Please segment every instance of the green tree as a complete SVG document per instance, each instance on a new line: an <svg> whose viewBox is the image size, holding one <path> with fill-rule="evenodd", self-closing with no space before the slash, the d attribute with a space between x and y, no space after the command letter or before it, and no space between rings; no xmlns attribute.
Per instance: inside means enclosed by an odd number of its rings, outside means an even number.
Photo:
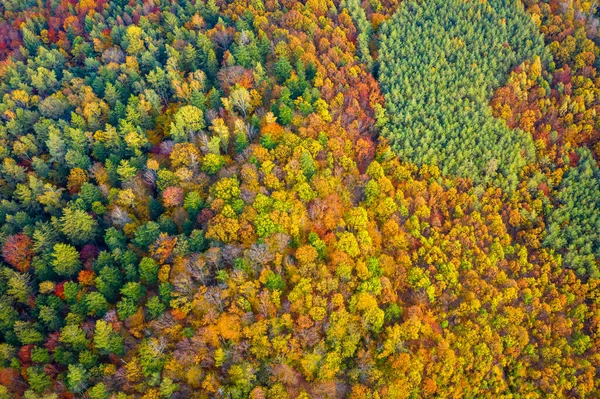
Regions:
<svg viewBox="0 0 600 399"><path fill-rule="evenodd" d="M73 244L81 244L88 243L94 240L98 230L98 222L91 216L82 210L76 209L66 208L60 220L61 224L61 230L69 239Z"/></svg>
<svg viewBox="0 0 600 399"><path fill-rule="evenodd" d="M72 245L60 243L54 245L52 256L52 265L55 272L60 276L67 277L71 277L78 273L81 268L80 256L77 250Z"/></svg>
<svg viewBox="0 0 600 399"><path fill-rule="evenodd" d="M27 380L29 385L34 391L38 393L42 393L48 390L52 385L52 381L49 375L46 374L42 366L35 366L27 368Z"/></svg>
<svg viewBox="0 0 600 399"><path fill-rule="evenodd" d="M160 234L160 226L158 223L150 221L145 224L138 227L135 233L134 243L138 246L144 249L147 249L149 245L155 242L158 238Z"/></svg>
<svg viewBox="0 0 600 399"><path fill-rule="evenodd" d="M141 261L139 265L139 270L140 278L141 282L147 285L152 285L158 283L158 272L160 267L152 258L144 257Z"/></svg>
<svg viewBox="0 0 600 399"><path fill-rule="evenodd" d="M202 110L192 105L188 105L180 108L175 115L174 120L171 125L170 134L176 142L184 142L189 140L191 134L201 131L205 126L204 116Z"/></svg>
<svg viewBox="0 0 600 399"><path fill-rule="evenodd" d="M96 291L90 292L85 296L85 303L87 307L89 315L94 315L98 317L101 317L105 315L109 308L109 305L107 301L101 293Z"/></svg>
<svg viewBox="0 0 600 399"><path fill-rule="evenodd" d="M122 355L124 352L123 339L119 334L115 332L110 324L103 320L97 320L96 323L94 335L94 344L99 353L103 355L107 355L111 353L118 355Z"/></svg>
<svg viewBox="0 0 600 399"><path fill-rule="evenodd" d="M223 167L225 163L224 158L220 155L210 153L205 156L202 161L202 170L211 175L215 174Z"/></svg>
<svg viewBox="0 0 600 399"><path fill-rule="evenodd" d="M275 75L281 84L290 78L291 72L293 68L287 57L282 56L277 59L275 66Z"/></svg>
<svg viewBox="0 0 600 399"><path fill-rule="evenodd" d="M136 281L137 282L129 282L123 286L120 292L125 297L131 299L134 303L138 303L142 299L145 294L145 289L140 283Z"/></svg>
<svg viewBox="0 0 600 399"><path fill-rule="evenodd" d="M67 379L67 385L69 390L74 393L78 394L83 393L86 389L88 385L88 381L90 376L87 370L80 364L71 364L68 366Z"/></svg>
<svg viewBox="0 0 600 399"><path fill-rule="evenodd" d="M89 389L87 393L90 399L108 399L110 395L104 383L103 384L102 382L97 384L93 387Z"/></svg>
<svg viewBox="0 0 600 399"><path fill-rule="evenodd" d="M25 345L34 344L39 344L43 342L44 336L38 331L37 327L34 323L22 321L15 321L13 329L16 336L21 343Z"/></svg>
<svg viewBox="0 0 600 399"><path fill-rule="evenodd" d="M59 338L60 342L68 345L70 349L75 349L73 350L80 351L86 349L88 346L88 341L86 337L85 333L78 325L72 324L68 324L61 330Z"/></svg>
<svg viewBox="0 0 600 399"><path fill-rule="evenodd" d="M108 300L112 302L115 300L122 285L123 281L123 276L121 270L117 267L112 265L108 265L101 268L95 280L96 287L101 294Z"/></svg>
<svg viewBox="0 0 600 399"><path fill-rule="evenodd" d="M154 319L161 315L166 309L166 307L161 301L159 296L153 296L147 301L146 306L150 319Z"/></svg>

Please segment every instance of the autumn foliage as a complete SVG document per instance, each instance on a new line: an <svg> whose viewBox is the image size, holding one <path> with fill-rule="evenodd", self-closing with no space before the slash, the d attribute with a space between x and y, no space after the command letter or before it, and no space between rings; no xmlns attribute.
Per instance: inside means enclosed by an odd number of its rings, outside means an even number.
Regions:
<svg viewBox="0 0 600 399"><path fill-rule="evenodd" d="M344 0L126 1L8 1L0 3L0 399L9 398L467 398L594 398L600 389L599 246L600 174L597 164L595 10L590 2L514 1L484 3ZM447 51L447 60L427 58L443 49L420 33L424 23L451 48L488 49L487 55ZM400 75L383 62L395 53L406 53ZM444 20L430 8L425 22L413 17L421 7L444 6ZM413 104L399 88L422 88ZM458 99L469 99L480 108L468 111ZM415 129L417 120L438 130ZM456 74L469 85L454 88ZM447 63L433 71L427 60ZM471 24L452 23L458 14Z"/></svg>

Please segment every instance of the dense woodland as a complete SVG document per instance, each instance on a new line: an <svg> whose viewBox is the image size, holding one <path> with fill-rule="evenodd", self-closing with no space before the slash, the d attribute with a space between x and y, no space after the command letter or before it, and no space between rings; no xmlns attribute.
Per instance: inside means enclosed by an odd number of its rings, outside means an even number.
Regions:
<svg viewBox="0 0 600 399"><path fill-rule="evenodd" d="M597 162L600 152L600 94L598 21L595 2L523 0L452 1L265 0L3 0L0 11L0 399L117 398L598 398L600 390L600 173Z"/></svg>
<svg viewBox="0 0 600 399"><path fill-rule="evenodd" d="M382 129L383 136L389 139L393 149L401 156L419 165L430 164L439 166L443 173L473 178L475 182L493 182L512 190L518 183L518 174L527 163L531 162L535 152L531 135L516 128L511 130L502 119L494 118L488 104L493 90L513 67L525 60L545 55L542 37L530 16L526 14L518 0L501 0L490 2L467 2L460 0L434 0L422 2L405 1L381 32L379 81L385 94L389 121Z"/></svg>

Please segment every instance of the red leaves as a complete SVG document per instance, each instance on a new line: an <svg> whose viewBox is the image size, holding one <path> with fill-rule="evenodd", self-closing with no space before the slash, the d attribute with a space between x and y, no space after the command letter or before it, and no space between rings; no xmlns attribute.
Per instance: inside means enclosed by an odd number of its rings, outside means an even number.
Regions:
<svg viewBox="0 0 600 399"><path fill-rule="evenodd" d="M5 261L18 270L22 272L27 272L31 266L31 262L34 254L31 248L33 244L32 240L27 236L23 234L19 234L8 237L2 249L2 255Z"/></svg>
<svg viewBox="0 0 600 399"><path fill-rule="evenodd" d="M576 167L579 161L579 157L580 158L576 152L575 151L571 151L568 155L570 162L570 166L572 167Z"/></svg>
<svg viewBox="0 0 600 399"><path fill-rule="evenodd" d="M31 350L33 349L34 345L25 345L19 349L18 356L21 363L25 365L29 365L31 362Z"/></svg>
<svg viewBox="0 0 600 399"><path fill-rule="evenodd" d="M80 252L80 258L81 260L84 264L86 268L92 268L95 259L98 255L99 253L99 249L95 246L90 244L85 244Z"/></svg>
<svg viewBox="0 0 600 399"><path fill-rule="evenodd" d="M17 393L21 394L25 391L26 387L22 378L18 370L11 368L4 368L0 370L0 385L4 386L12 393L17 397Z"/></svg>
<svg viewBox="0 0 600 399"><path fill-rule="evenodd" d="M197 218L197 223L198 223L203 226L205 226L208 222L210 220L214 217L214 212L209 209L205 208L200 212L200 213Z"/></svg>
<svg viewBox="0 0 600 399"><path fill-rule="evenodd" d="M54 350L59 344L59 335L58 331L53 333L49 334L47 339L44 345L44 347L50 351L54 351Z"/></svg>
<svg viewBox="0 0 600 399"><path fill-rule="evenodd" d="M64 282L58 283L55 289L55 295L63 300L65 300L64 289Z"/></svg>
<svg viewBox="0 0 600 399"><path fill-rule="evenodd" d="M553 74L553 84L557 85L559 83L566 85L570 83L571 83L571 70L567 64L563 68L557 71Z"/></svg>

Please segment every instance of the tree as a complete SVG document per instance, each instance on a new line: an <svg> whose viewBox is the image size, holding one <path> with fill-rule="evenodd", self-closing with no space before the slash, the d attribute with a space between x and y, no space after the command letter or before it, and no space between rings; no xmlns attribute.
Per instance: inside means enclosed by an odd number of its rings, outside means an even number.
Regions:
<svg viewBox="0 0 600 399"><path fill-rule="evenodd" d="M34 344L38 344L42 343L44 338L33 323L21 321L15 321L13 329L15 335L22 344L27 345Z"/></svg>
<svg viewBox="0 0 600 399"><path fill-rule="evenodd" d="M61 224L61 231L69 238L72 243L77 244L89 243L95 239L98 229L98 223L94 218L87 213L79 209L65 208L63 215L60 220Z"/></svg>
<svg viewBox="0 0 600 399"><path fill-rule="evenodd" d="M103 384L102 382L97 384L93 387L89 389L87 393L90 398L91 399L108 399L110 395L104 383Z"/></svg>
<svg viewBox="0 0 600 399"><path fill-rule="evenodd" d="M6 289L5 293L8 294L11 298L17 302L25 304L30 298L32 292L30 284L30 277L28 274L24 274L13 271L9 269L4 269L3 277L7 280L6 283Z"/></svg>
<svg viewBox="0 0 600 399"><path fill-rule="evenodd" d="M81 268L81 264L78 251L72 246L67 244L59 243L54 245L52 256L52 265L55 272L60 276L67 277L71 277L77 274Z"/></svg>
<svg viewBox="0 0 600 399"><path fill-rule="evenodd" d="M160 266L151 258L143 257L139 265L140 274L140 278L143 283L149 285L156 284L158 281L158 273Z"/></svg>
<svg viewBox="0 0 600 399"><path fill-rule="evenodd" d="M215 174L225 165L225 161L222 156L217 154L209 153L203 158L202 163L202 170L206 172L211 175Z"/></svg>
<svg viewBox="0 0 600 399"><path fill-rule="evenodd" d="M85 303L87 307L89 315L93 315L99 317L103 317L109 309L109 304L101 293L97 292L91 292L85 295Z"/></svg>
<svg viewBox="0 0 600 399"><path fill-rule="evenodd" d="M67 379L67 385L69 390L74 393L78 394L83 393L86 389L88 385L88 381L90 376L87 370L80 364L71 364L68 366Z"/></svg>
<svg viewBox="0 0 600 399"><path fill-rule="evenodd" d="M248 117L247 116L247 112L251 109L251 97L247 89L243 87L238 87L232 91L230 95L230 99L233 106L243 113L244 118Z"/></svg>
<svg viewBox="0 0 600 399"><path fill-rule="evenodd" d="M204 116L202 110L192 105L188 105L180 108L175 115L174 121L171 125L170 134L176 142L184 142L188 140L192 134L200 132L205 126Z"/></svg>
<svg viewBox="0 0 600 399"><path fill-rule="evenodd" d="M17 234L19 235L10 236L5 242L2 248L2 255L5 261L18 270L22 272L27 272L31 266L32 259L34 254L32 250L33 242L29 237L23 234Z"/></svg>
<svg viewBox="0 0 600 399"><path fill-rule="evenodd" d="M166 309L166 307L161 301L159 296L154 296L150 298L146 304L146 308L149 314L149 319L154 319L158 317L162 314L163 314Z"/></svg>
<svg viewBox="0 0 600 399"><path fill-rule="evenodd" d="M184 200L184 193L182 188L178 187L170 186L165 189L162 194L164 205L170 207L176 207L182 205Z"/></svg>
<svg viewBox="0 0 600 399"><path fill-rule="evenodd" d="M275 66L275 75L279 81L282 83L288 80L289 77L293 68L287 57L282 56L277 59Z"/></svg>
<svg viewBox="0 0 600 399"><path fill-rule="evenodd" d="M147 249L149 245L155 242L158 238L160 234L160 226L158 223L150 221L136 229L135 234L134 243L142 248Z"/></svg>
<svg viewBox="0 0 600 399"><path fill-rule="evenodd" d="M38 393L42 393L48 390L52 385L52 381L49 375L45 373L41 366L36 366L27 368L27 381L29 385L34 391Z"/></svg>
<svg viewBox="0 0 600 399"><path fill-rule="evenodd" d="M60 342L68 345L72 349L79 351L85 350L88 346L88 341L86 337L85 332L77 325L72 324L68 324L61 330L59 340Z"/></svg>
<svg viewBox="0 0 600 399"><path fill-rule="evenodd" d="M137 303L141 300L145 293L144 287L138 282L129 282L123 286L120 291L123 296L130 299L135 303Z"/></svg>
<svg viewBox="0 0 600 399"><path fill-rule="evenodd" d="M99 353L105 355L113 353L117 355L122 355L124 352L123 339L118 333L114 332L112 326L104 320L97 320L94 333L94 344Z"/></svg>

